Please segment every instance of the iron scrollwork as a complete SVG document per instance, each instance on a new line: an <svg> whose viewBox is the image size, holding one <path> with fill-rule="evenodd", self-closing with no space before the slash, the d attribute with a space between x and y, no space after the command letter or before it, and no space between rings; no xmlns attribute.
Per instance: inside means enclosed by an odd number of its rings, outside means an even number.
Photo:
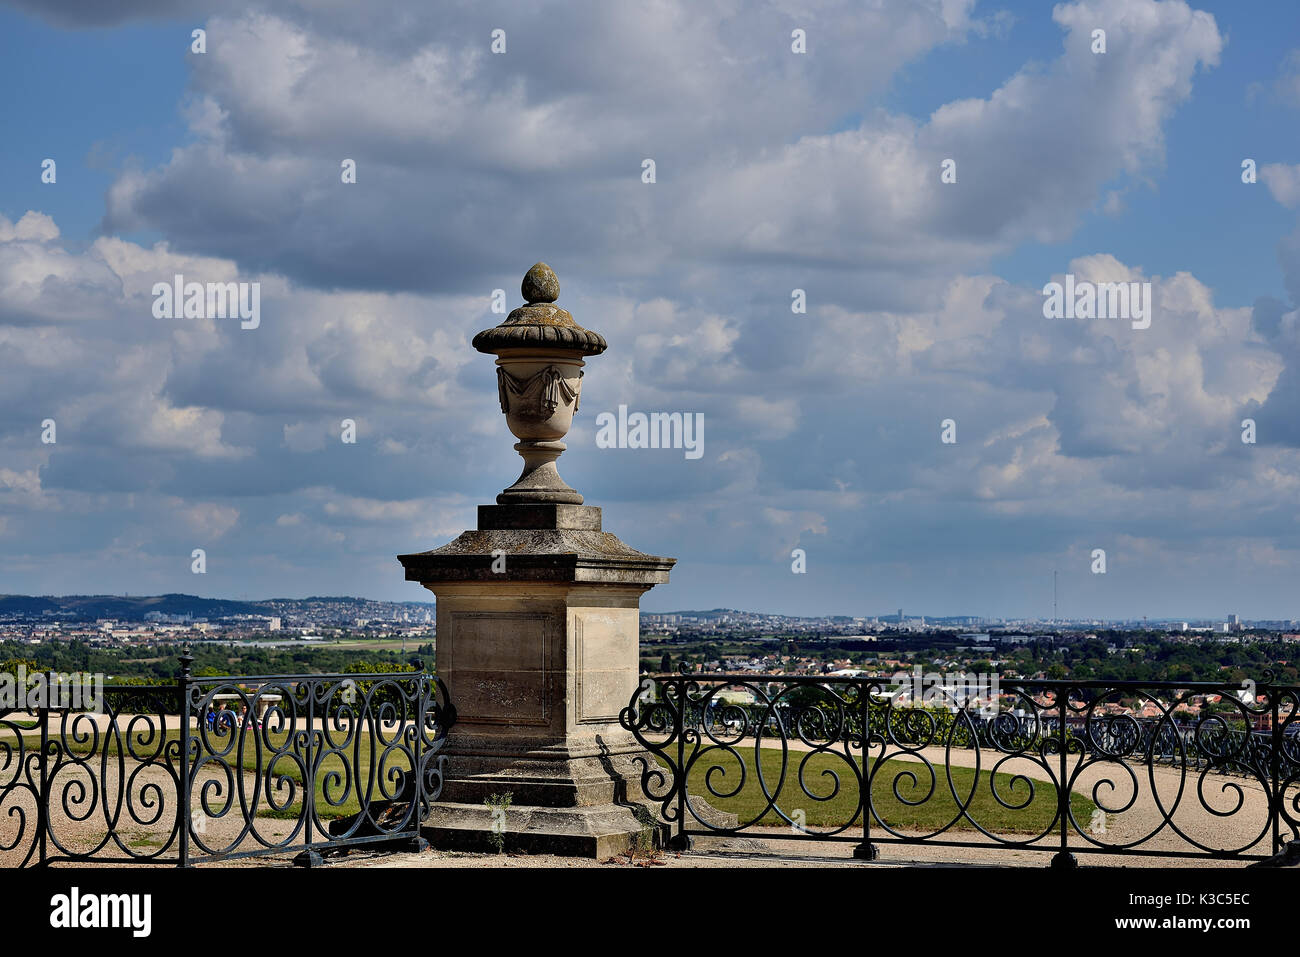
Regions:
<svg viewBox="0 0 1300 957"><path fill-rule="evenodd" d="M217 858L298 851L315 854L355 844L402 839L418 844L420 826L442 789L446 757L441 753L455 713L442 680L426 673L195 678L184 671L176 684L104 688L102 714L44 707L29 714L0 710L0 866L29 866L55 860L185 865Z"/></svg>
<svg viewBox="0 0 1300 957"><path fill-rule="evenodd" d="M1069 864L1073 852L1215 858L1246 861L1267 859L1300 838L1300 689L1261 683L1247 701L1233 685L1001 679L997 696L976 704L940 686L924 708L893 694L886 678L863 676L795 676L667 674L646 677L619 719L648 753L640 758L642 790L655 801L681 847L694 836L762 833L779 839L852 840L874 857L874 843L935 843L1055 851L1054 864ZM809 825L812 811L838 801L837 815Z"/></svg>

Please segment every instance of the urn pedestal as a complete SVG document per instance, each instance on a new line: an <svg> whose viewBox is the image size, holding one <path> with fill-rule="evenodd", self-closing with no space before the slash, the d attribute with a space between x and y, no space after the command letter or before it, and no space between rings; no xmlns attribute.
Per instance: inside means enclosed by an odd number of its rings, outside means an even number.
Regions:
<svg viewBox="0 0 1300 957"><path fill-rule="evenodd" d="M604 352L606 341L554 305L560 289L553 272L541 262L530 269L521 287L527 304L473 339L474 348L497 356L498 399L525 465L522 475L490 505L479 506L477 528L432 551L399 556L407 578L431 590L437 598L436 668L456 707L457 719L448 736L443 796L432 808L423 833L434 847L489 850L500 841L507 850L602 857L625 851L644 836L663 834L657 806L640 789L642 763L656 763L619 724L619 713L630 701L639 680L639 598L649 587L666 582L674 560L638 552L602 529L601 509L582 505L583 497L561 480L555 462L579 404L584 358Z"/></svg>
<svg viewBox="0 0 1300 957"><path fill-rule="evenodd" d="M434 847L488 850L498 831L506 850L602 857L628 850L646 830L659 831L658 806L640 792L641 761L655 762L618 723L638 684L639 598L649 587L666 581L674 560L640 553L602 530L600 509L588 506L526 504L479 507L479 526L439 549L400 558L409 580L418 581L437 595L437 672L448 687L458 714L446 746L447 768L441 800L434 805L423 833ZM495 813L488 802L498 805L506 795L510 804Z"/></svg>

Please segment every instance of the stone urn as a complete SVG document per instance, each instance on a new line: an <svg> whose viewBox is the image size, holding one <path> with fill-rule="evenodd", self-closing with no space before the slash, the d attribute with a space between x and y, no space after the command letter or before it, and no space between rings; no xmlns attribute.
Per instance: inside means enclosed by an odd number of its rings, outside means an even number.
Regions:
<svg viewBox="0 0 1300 957"><path fill-rule="evenodd" d="M650 829L661 840L669 836L662 817L666 801L654 778L658 764L620 720L640 685L639 600L648 589L667 582L675 559L639 552L602 528L602 512L563 482L554 466L578 406L585 357L605 352L606 342L555 305L559 284L548 265L537 263L522 281L526 304L472 340L476 349L496 356L500 404L525 464L523 475L492 504L479 504L477 527L434 549L399 556L406 577L436 594L436 669L456 707L456 722L448 732L441 798L430 805L420 833L435 847L580 855L603 860L641 844ZM717 815L694 795L691 813Z"/></svg>
<svg viewBox="0 0 1300 957"><path fill-rule="evenodd" d="M603 336L579 326L567 311L555 305L559 295L559 281L549 265L539 262L528 270L520 288L526 304L512 311L502 324L478 333L471 343L480 352L496 355L499 401L510 431L519 441L514 447L524 461L523 471L515 483L496 496L497 504L546 503L581 505L584 497L565 483L557 471L556 460L566 448L564 438L579 407L584 357L602 354L608 346Z"/></svg>

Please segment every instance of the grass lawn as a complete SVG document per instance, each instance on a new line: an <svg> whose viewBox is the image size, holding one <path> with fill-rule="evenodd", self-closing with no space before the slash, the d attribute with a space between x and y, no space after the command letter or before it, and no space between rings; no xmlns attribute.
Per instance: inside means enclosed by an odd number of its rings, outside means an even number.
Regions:
<svg viewBox="0 0 1300 957"><path fill-rule="evenodd" d="M325 821L350 816L361 810L357 788L367 789L372 771L372 750L369 736L363 732L358 748L351 743L344 749L347 762L337 754L330 754L324 758L315 774L316 814ZM273 752L264 752L259 817L296 819L301 815L302 775L295 761L285 755L268 769L265 765ZM277 810L269 806L268 784L273 786L281 774L297 784L297 799L285 809ZM410 762L403 753L394 749L381 771L387 776L395 770L410 771ZM325 798L325 786L332 773L339 775L339 780L329 787L331 795L336 801L342 795L350 777L353 789L338 807L331 804ZM257 765L256 753L251 750L243 757L242 766L247 772L255 772ZM375 779L371 791L373 801L384 800L378 768L374 770ZM283 745L285 735L269 734L269 740L276 748ZM375 753L376 760L382 758L384 745L378 744ZM273 795L277 802L284 801L284 795L277 790ZM233 764L237 757L233 754L224 757L226 761ZM389 779L390 791L397 792L396 784ZM339 743L344 737L336 733L334 743Z"/></svg>
<svg viewBox="0 0 1300 957"><path fill-rule="evenodd" d="M943 765L935 766L934 793L930 793L931 775L922 763L887 761L872 781L872 803L881 820L899 830L928 832L944 827L959 814L953 791L968 805L968 814L992 833L1036 834L1046 829L1055 814L1057 795L1053 783L1035 779L1032 801L1026 782L1014 782L1013 774L980 772L977 782L975 769L953 767L951 787ZM781 781L781 750L761 749L761 769L769 794L779 786L776 802L789 818L802 809L807 828L827 829L846 825L858 811L859 779L844 757L790 751L785 780ZM711 766L717 766L710 779L716 791L729 795L741 782L740 762L733 756L721 751L712 752L690 769L687 791L718 810L737 814L741 823L789 827L788 823L772 810L762 813L768 802L754 768L752 749L744 753L746 777L735 796L714 797L705 781ZM1095 806L1084 795L1071 794L1071 805L1076 820L1089 821ZM952 829L975 829L964 817L952 824ZM1018 809L1004 808L993 794L990 778L1002 800ZM803 782L812 797L805 793L798 779L803 761ZM916 775L916 782L899 774L911 770ZM839 777L838 794L831 773ZM896 778L898 797L893 793ZM854 762L860 772L861 760Z"/></svg>
<svg viewBox="0 0 1300 957"><path fill-rule="evenodd" d="M328 647L334 650L389 651L401 652L405 646L407 653L414 654L419 645L428 643L428 639L422 640L408 639L404 647L402 639L376 638L374 639L336 639L328 642Z"/></svg>

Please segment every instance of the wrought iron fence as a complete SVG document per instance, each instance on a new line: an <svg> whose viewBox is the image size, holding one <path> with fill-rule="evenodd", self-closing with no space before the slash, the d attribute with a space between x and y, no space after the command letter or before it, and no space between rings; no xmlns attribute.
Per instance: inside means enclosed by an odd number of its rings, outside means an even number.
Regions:
<svg viewBox="0 0 1300 957"><path fill-rule="evenodd" d="M441 791L445 759L440 753L455 714L442 681L422 672L366 674L194 677L189 656L183 656L181 674L173 686L105 686L101 714L43 707L24 714L0 710L0 866L41 865L60 860L180 865L270 853L294 853L300 865L320 864L323 853L379 841L421 850L420 826Z"/></svg>
<svg viewBox="0 0 1300 957"><path fill-rule="evenodd" d="M927 691L928 705L902 700L889 678L699 674L647 676L619 720L651 754L640 759L643 791L659 804L676 848L690 847L692 836L758 834L773 838L854 842L854 856L873 860L885 843L1012 848L1053 852L1052 866L1074 867L1074 852L1259 861L1300 850L1300 688L1260 684L1246 701L1239 686L1211 683L999 680L999 695L970 699L940 684ZM1188 710L1218 695L1217 710Z"/></svg>

